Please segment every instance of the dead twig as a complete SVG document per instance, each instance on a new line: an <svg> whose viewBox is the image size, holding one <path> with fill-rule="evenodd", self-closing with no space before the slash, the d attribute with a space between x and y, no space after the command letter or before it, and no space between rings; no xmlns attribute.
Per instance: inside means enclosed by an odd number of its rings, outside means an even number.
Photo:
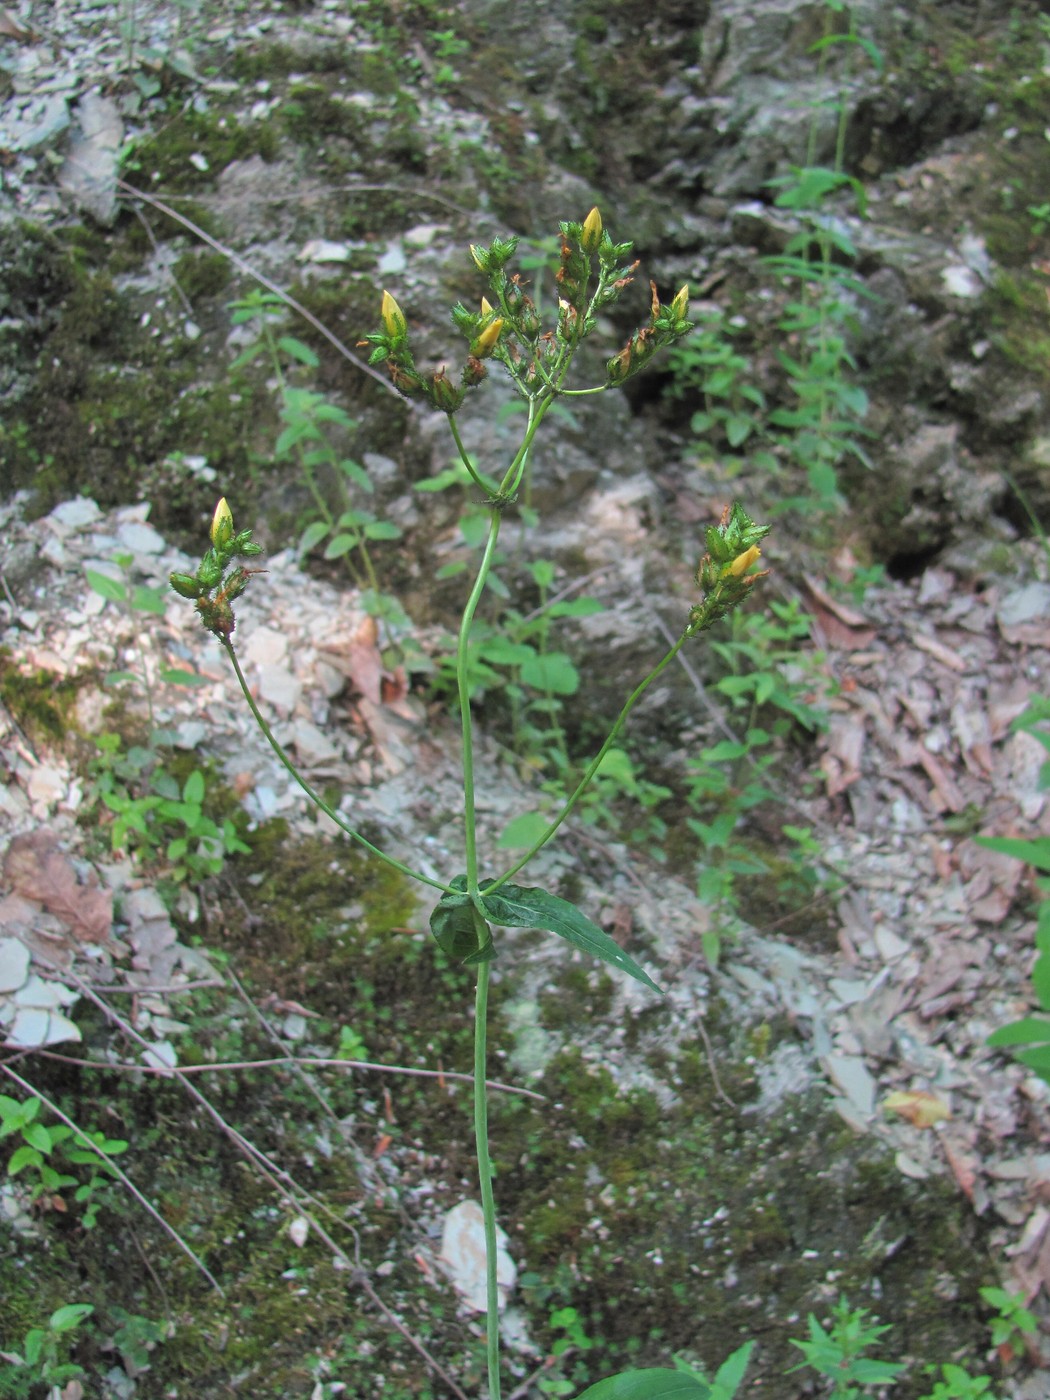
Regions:
<svg viewBox="0 0 1050 1400"><path fill-rule="evenodd" d="M117 184L128 196L142 201L173 219L209 246L227 258L243 272L276 296L287 306L301 316L347 360L378 383L395 398L402 402L400 394L380 373L355 354L317 317L281 287L256 269L231 248L214 238L198 225L163 201L118 178Z"/></svg>

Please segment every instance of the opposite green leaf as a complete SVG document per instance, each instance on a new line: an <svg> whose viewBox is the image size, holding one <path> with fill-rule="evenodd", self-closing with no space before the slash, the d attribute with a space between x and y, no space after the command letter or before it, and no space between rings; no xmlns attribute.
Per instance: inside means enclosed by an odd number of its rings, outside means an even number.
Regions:
<svg viewBox="0 0 1050 1400"><path fill-rule="evenodd" d="M124 602L126 597L126 591L123 584L107 575L91 569L85 569L85 574L90 587L96 593L108 601L119 602Z"/></svg>
<svg viewBox="0 0 1050 1400"><path fill-rule="evenodd" d="M580 1394L576 1400L710 1400L712 1392L707 1384L681 1372L662 1368L648 1368L623 1373L598 1382Z"/></svg>
<svg viewBox="0 0 1050 1400"><path fill-rule="evenodd" d="M429 918L431 930L440 947L450 956L468 965L491 960L495 952L490 930L466 893L444 894ZM457 888L465 882L465 877L458 877L452 882Z"/></svg>
<svg viewBox="0 0 1050 1400"><path fill-rule="evenodd" d="M572 904L541 889L505 884L489 895L482 884L481 901L490 921L501 926L544 929L556 933L581 950L609 963L659 993L660 989L637 963L626 954L613 939Z"/></svg>

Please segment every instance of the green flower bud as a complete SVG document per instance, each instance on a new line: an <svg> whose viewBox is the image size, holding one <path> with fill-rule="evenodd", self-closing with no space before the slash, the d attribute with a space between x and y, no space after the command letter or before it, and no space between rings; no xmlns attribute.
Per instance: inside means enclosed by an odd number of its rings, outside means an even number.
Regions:
<svg viewBox="0 0 1050 1400"><path fill-rule="evenodd" d="M217 550L222 550L228 545L234 534L232 512L224 496L216 505L210 529L210 537L213 547Z"/></svg>
<svg viewBox="0 0 1050 1400"><path fill-rule="evenodd" d="M215 551L210 549L204 556L197 570L197 580L204 590L209 590L218 586L221 581L223 572L223 565L216 555Z"/></svg>
<svg viewBox="0 0 1050 1400"><path fill-rule="evenodd" d="M465 390L454 385L443 368L434 374L427 391L427 397L434 408L451 415L456 412L461 405L465 396Z"/></svg>
<svg viewBox="0 0 1050 1400"><path fill-rule="evenodd" d="M202 585L196 577L181 573L172 573L169 577L170 586L183 598L196 601L200 596L203 590Z"/></svg>
<svg viewBox="0 0 1050 1400"><path fill-rule="evenodd" d="M238 567L228 577L222 591L225 601L231 602L243 594L252 573L244 568Z"/></svg>
<svg viewBox="0 0 1050 1400"><path fill-rule="evenodd" d="M407 335L407 321L396 300L390 293L384 290L381 305L381 318L386 335L393 341L397 341Z"/></svg>
<svg viewBox="0 0 1050 1400"><path fill-rule="evenodd" d="M602 228L602 220L601 215L597 207L593 207L583 222L580 241L581 246L584 252L590 255L597 251L601 242Z"/></svg>

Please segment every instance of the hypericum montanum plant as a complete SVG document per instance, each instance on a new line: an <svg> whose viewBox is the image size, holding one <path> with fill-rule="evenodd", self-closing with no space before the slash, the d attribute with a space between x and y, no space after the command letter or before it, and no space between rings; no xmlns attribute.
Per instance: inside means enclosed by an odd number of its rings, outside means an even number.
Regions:
<svg viewBox="0 0 1050 1400"><path fill-rule="evenodd" d="M649 975L577 907L545 890L516 884L513 879L551 839L587 790L640 698L692 638L709 628L745 598L759 575L753 571L767 527L756 525L740 506L727 507L720 524L706 531L706 551L695 576L700 593L677 640L629 695L606 739L555 816L520 858L496 875L485 873L479 857L476 824L473 720L470 705L470 644L475 615L489 582L503 518L528 474L533 443L542 421L559 399L614 389L690 330L686 288L664 305L653 285L649 320L607 364L604 382L589 388L566 388L568 372L581 343L595 329L598 316L630 284L636 264L625 263L632 245L614 243L595 208L582 223L562 223L556 323L545 330L519 276L506 272L517 243L513 238L471 248L472 259L489 284L478 311L454 306L451 319L468 344L458 376L419 370L410 347L407 319L390 293L383 294L380 329L367 337L373 364L384 363L397 389L445 413L458 455L473 484L483 493L486 531L474 581L462 610L455 665L461 727L465 871L438 881L375 847L306 782L280 747L248 687L233 643L235 603L258 571L246 563L261 552L248 530L237 531L225 498L214 509L209 547L194 574L173 574L172 588L194 603L203 623L219 640L264 737L299 786L353 841L407 876L441 892L430 919L431 931L445 952L476 968L474 1083L474 1125L488 1258L487 1361L490 1400L500 1400L496 1225L488 1141L486 1082L486 1021L491 961L496 953L492 926L547 929L659 992ZM465 451L455 418L469 393L486 378L488 360L501 364L525 405L525 424L519 445L500 475L483 476ZM649 1400L672 1392L681 1400L708 1400L709 1386L678 1371L657 1368L625 1373L587 1389L589 1400L626 1400L643 1394Z"/></svg>

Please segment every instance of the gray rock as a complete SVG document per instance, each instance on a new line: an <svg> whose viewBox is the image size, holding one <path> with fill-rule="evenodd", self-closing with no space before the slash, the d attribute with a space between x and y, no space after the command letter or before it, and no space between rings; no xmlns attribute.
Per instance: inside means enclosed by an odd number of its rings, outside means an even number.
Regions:
<svg viewBox="0 0 1050 1400"><path fill-rule="evenodd" d="M115 222L117 211L118 158L124 135L123 123L116 103L92 90L81 98L76 111L78 129L71 142L69 153L60 176L60 186L75 204L102 224L108 226Z"/></svg>

